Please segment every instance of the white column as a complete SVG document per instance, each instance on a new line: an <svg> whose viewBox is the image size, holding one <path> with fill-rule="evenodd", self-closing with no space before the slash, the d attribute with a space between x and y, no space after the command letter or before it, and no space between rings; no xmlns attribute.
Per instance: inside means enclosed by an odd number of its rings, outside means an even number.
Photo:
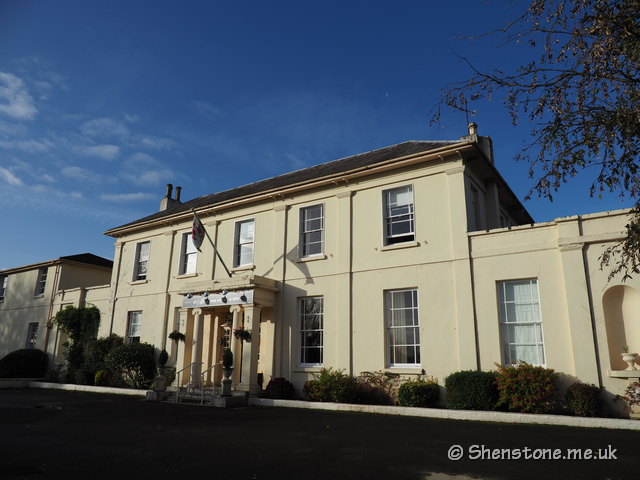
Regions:
<svg viewBox="0 0 640 480"><path fill-rule="evenodd" d="M203 318L202 309L197 308L192 311L194 318L194 324L192 348L192 362L194 362L191 367L191 374L194 386L200 386L201 363L202 361L202 344Z"/></svg>
<svg viewBox="0 0 640 480"><path fill-rule="evenodd" d="M260 312L263 307L255 304L244 305L245 319L244 326L245 330L251 330L251 342L244 342L242 354L242 383L238 386L238 390L247 392L251 395L258 393L261 389L257 381L259 345Z"/></svg>
<svg viewBox="0 0 640 480"><path fill-rule="evenodd" d="M229 309L233 314L232 330L230 337L230 344L231 350L233 354L233 365L234 369L232 375L232 387L237 388L239 382L239 378L241 365L241 359L238 350L238 341L232 333L239 327L239 314L241 310L240 306L234 305Z"/></svg>

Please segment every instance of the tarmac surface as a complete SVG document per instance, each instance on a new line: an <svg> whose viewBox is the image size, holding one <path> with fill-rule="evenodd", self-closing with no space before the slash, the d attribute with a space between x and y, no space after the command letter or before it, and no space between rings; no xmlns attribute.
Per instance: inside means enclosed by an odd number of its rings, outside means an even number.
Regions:
<svg viewBox="0 0 640 480"><path fill-rule="evenodd" d="M59 390L27 389L1 389L0 394L0 478L40 479L217 478L258 480L269 479L459 479L620 479L637 478L640 467L640 431L482 422L410 417L364 413L251 406L246 408L222 409L192 405L147 402L138 397ZM582 459L566 459L568 449L580 449ZM462 453L460 460L450 460L449 454Z"/></svg>

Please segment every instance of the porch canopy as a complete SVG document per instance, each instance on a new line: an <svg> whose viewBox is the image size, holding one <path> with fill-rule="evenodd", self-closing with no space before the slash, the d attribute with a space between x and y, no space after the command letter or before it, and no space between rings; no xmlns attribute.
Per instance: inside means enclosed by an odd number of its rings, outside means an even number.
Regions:
<svg viewBox="0 0 640 480"><path fill-rule="evenodd" d="M180 313L180 324L185 326L188 332L186 345L182 355L181 365L185 366L191 363L191 383L199 386L201 379L201 372L206 371L205 385L218 383L219 372L212 374L209 368L219 362L225 341L223 329L232 332L241 327L250 332L250 341L240 342L232 334L227 338L234 357L233 387L238 390L247 392L251 395L258 393L261 389L258 379L258 371L262 369L265 379L269 378L273 369L275 338L275 317L276 295L279 291L274 280L254 275L245 275L224 279L195 282L187 284L179 293L184 296ZM232 313L232 322L228 321L228 313Z"/></svg>

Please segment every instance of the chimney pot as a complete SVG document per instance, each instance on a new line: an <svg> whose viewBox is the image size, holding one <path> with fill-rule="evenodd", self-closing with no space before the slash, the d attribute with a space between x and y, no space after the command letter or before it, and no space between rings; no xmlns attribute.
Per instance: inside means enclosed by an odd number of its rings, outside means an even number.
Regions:
<svg viewBox="0 0 640 480"><path fill-rule="evenodd" d="M468 125L469 135L477 135L477 124L474 122L473 122Z"/></svg>
<svg viewBox="0 0 640 480"><path fill-rule="evenodd" d="M178 186L176 188L175 200L178 202L180 202L180 198L181 190L182 187Z"/></svg>
<svg viewBox="0 0 640 480"><path fill-rule="evenodd" d="M166 197L164 198L171 198L171 197L173 186L172 184L167 184Z"/></svg>

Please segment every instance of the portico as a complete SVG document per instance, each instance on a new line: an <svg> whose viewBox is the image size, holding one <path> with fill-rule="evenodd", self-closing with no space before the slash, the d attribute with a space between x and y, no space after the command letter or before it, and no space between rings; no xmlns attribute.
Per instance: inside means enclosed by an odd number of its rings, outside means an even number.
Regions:
<svg viewBox="0 0 640 480"><path fill-rule="evenodd" d="M274 280L252 275L247 275L223 280L208 281L189 284L179 292L183 296L182 307L179 311L179 324L183 327L186 338L185 345L178 353L177 364L178 370L190 365L190 375L184 375L181 380L182 385L188 384L190 379L192 385L200 386L204 372L204 387L219 385L222 377L220 368L210 368L222 361L223 348L230 348L234 356L232 385L235 390L246 392L251 395L257 394L261 389L258 379L258 372L262 372L264 381L268 382L272 375L274 362L274 350L276 330L276 295L279 291ZM250 341L240 341L232 333L241 327L250 332Z"/></svg>

